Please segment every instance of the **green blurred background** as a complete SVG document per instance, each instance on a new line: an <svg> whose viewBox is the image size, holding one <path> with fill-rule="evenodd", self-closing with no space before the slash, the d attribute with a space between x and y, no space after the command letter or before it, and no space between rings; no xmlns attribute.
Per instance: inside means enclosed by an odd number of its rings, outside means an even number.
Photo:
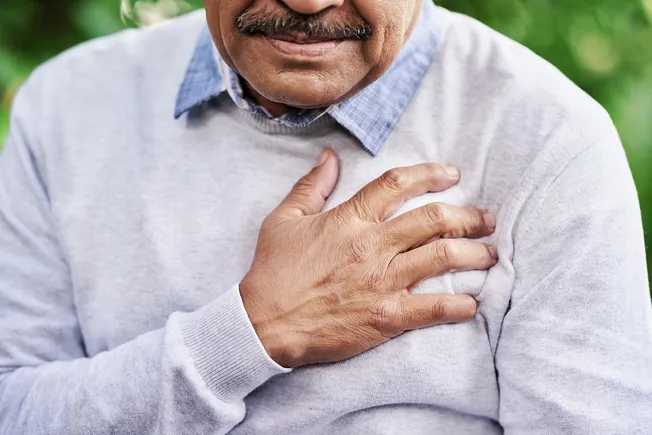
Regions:
<svg viewBox="0 0 652 435"><path fill-rule="evenodd" d="M499 31L524 44L554 64L586 91L606 107L618 127L637 182L646 228L647 246L652 247L652 129L652 0L438 0L439 5L473 16ZM0 145L7 132L9 112L13 94L34 67L63 50L85 40L105 35L132 26L153 24L201 6L201 0L153 0L143 1L121 0L3 0L0 16ZM648 261L652 260L652 249L648 249Z"/></svg>

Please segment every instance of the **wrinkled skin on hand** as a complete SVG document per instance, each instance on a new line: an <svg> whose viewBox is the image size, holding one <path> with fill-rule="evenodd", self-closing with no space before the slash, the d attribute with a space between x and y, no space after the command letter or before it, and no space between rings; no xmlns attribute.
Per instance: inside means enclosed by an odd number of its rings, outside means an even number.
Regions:
<svg viewBox="0 0 652 435"><path fill-rule="evenodd" d="M409 199L425 193L445 190L457 183L460 174L455 169L431 163L391 170L365 187L347 202L327 212L321 211L337 180L338 160L333 150L325 150L317 167L298 182L285 200L263 223L253 264L240 286L243 302L258 336L271 357L282 366L295 367L308 364L339 361L354 356L407 331L445 323L464 322L473 318L478 304L468 295L411 294L409 290L428 278L453 271L490 268L497 263L497 253L494 247L460 238L485 237L495 230L495 216L481 210L438 203L429 204L387 221Z"/></svg>

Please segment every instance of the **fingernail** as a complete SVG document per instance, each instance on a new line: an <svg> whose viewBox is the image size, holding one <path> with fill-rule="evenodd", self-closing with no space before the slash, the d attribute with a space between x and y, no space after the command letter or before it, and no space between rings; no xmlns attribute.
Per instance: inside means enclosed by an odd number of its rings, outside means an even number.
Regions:
<svg viewBox="0 0 652 435"><path fill-rule="evenodd" d="M316 168L317 167L322 166L326 161L328 157L328 153L326 149L325 149L320 153Z"/></svg>
<svg viewBox="0 0 652 435"><path fill-rule="evenodd" d="M460 298L457 302L459 308L462 309L475 313L478 307L478 304L476 300L471 297L467 297L469 298Z"/></svg>
<svg viewBox="0 0 652 435"><path fill-rule="evenodd" d="M496 247L492 246L490 246L489 249L490 254L493 259L496 260L498 259L498 251Z"/></svg>
<svg viewBox="0 0 652 435"><path fill-rule="evenodd" d="M491 230L495 230L496 224L496 220L495 216L491 213L484 213L483 215L483 219L486 226Z"/></svg>
<svg viewBox="0 0 652 435"><path fill-rule="evenodd" d="M450 177L455 178L459 178L460 174L459 170L456 168L452 166L444 165L443 167L444 169Z"/></svg>

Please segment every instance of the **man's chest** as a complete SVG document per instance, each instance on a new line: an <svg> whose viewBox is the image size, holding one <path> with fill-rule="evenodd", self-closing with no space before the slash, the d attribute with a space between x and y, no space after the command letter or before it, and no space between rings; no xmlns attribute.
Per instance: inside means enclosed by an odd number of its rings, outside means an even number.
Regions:
<svg viewBox="0 0 652 435"><path fill-rule="evenodd" d="M272 139L268 147L205 147L179 154L175 159L135 160L118 167L110 165L116 183L87 181L73 190L59 211L64 245L68 254L80 322L87 351L92 355L115 347L143 333L162 327L171 312L197 310L243 279L253 258L260 224L288 192L294 183L314 165L323 142L301 147ZM466 325L454 325L413 332L344 363L297 370L287 376L272 380L248 398L253 409L264 409L270 395L296 398L295 408L300 409L307 426L312 418L324 418L322 404L339 401L338 409L342 416L355 407L372 408L400 403L414 403L435 406L457 402L462 412L489 417L496 415L497 393L492 344L488 336L487 317L502 317L494 302L491 309ZM336 148L341 157L341 178L326 208L342 204L366 184L392 167L416 164L428 159L421 154L388 150L380 157L372 158L363 151L346 144ZM464 293L491 299L486 272L468 272L428 280L416 291L439 293ZM479 196L472 177L465 183L441 194L428 194L408 202L401 212L435 201L470 206ZM251 425L275 420L254 412L246 421ZM478 392L489 400L468 402L467 398ZM268 433L283 433L283 428L266 428ZM506 282L498 271L494 282Z"/></svg>
<svg viewBox="0 0 652 435"><path fill-rule="evenodd" d="M263 220L280 202L298 179L313 167L322 144L292 144L271 140L268 148L242 146L238 149L233 143L204 148L200 143L173 158L146 159L142 156L127 156L121 165L98 165L97 170L112 172L78 182L56 203L64 249L67 253L81 316L86 310L93 315L94 322L83 322L89 339L102 341L96 351L128 341L135 332L145 332L162 323L172 311L192 311L204 305L242 279L253 259L259 228ZM384 155L373 158L352 143L337 150L341 157L340 179L325 208L332 208L347 200L366 184L390 168L424 162L420 156L389 150ZM461 185L439 194L427 194L407 202L400 213L436 200L461 205L472 204L475 193L467 186ZM423 291L480 293L485 273L469 274L469 281L455 289L451 277L430 281L423 286ZM108 306L120 311L98 316Z"/></svg>

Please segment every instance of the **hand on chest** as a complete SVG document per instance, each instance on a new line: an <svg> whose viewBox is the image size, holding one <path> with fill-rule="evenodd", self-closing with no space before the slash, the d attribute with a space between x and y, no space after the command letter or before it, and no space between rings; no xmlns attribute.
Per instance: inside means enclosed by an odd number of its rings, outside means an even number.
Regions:
<svg viewBox="0 0 652 435"><path fill-rule="evenodd" d="M430 278L422 283L412 291L416 293L434 293L467 294L475 297L479 296L482 291L488 272L483 270L474 270L449 273L442 276ZM407 200L403 206L389 219L391 219L431 203L442 203L460 206L475 206L474 202L477 201L477 194L461 184L442 192L429 193ZM368 177L352 176L348 174L341 174L340 183L326 204L326 210L331 209L348 200L367 183L371 181ZM491 244L495 238L495 235L477 240L482 242Z"/></svg>

